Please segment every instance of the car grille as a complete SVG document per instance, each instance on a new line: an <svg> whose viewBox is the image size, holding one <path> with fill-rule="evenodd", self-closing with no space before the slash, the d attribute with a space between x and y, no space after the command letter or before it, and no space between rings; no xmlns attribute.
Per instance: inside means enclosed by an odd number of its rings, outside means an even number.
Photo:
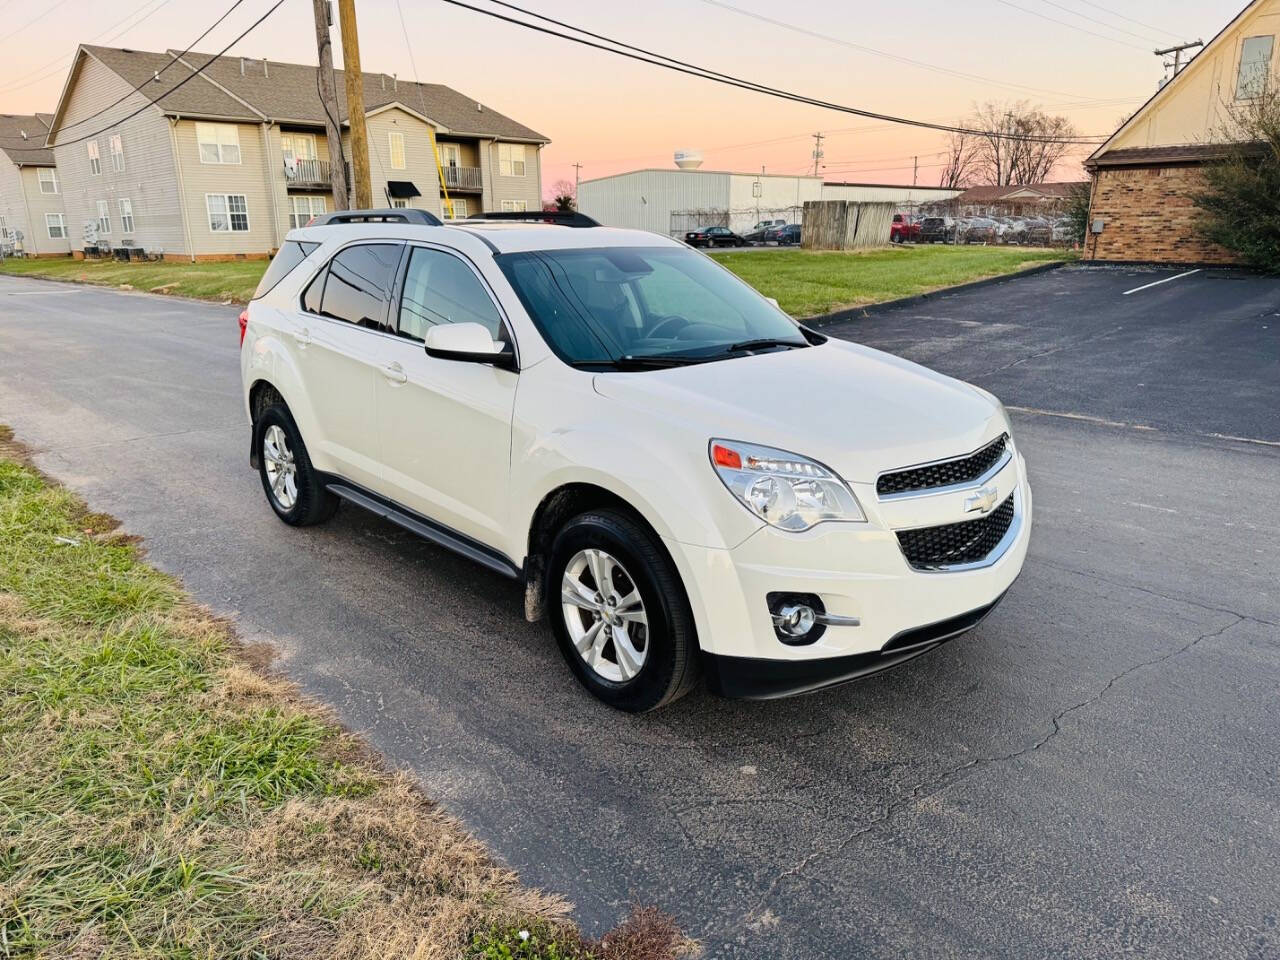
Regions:
<svg viewBox="0 0 1280 960"><path fill-rule="evenodd" d="M1008 438L1007 434L1000 437L973 454L960 458L884 474L877 479L877 493L881 496L971 482L982 476L998 462L1006 449Z"/></svg>
<svg viewBox="0 0 1280 960"><path fill-rule="evenodd" d="M1010 528L1014 517L1014 495L1010 494L1008 498L987 516L977 519L918 529L897 531L897 536L904 554L912 567L919 570L931 570L978 562L986 558L998 545Z"/></svg>

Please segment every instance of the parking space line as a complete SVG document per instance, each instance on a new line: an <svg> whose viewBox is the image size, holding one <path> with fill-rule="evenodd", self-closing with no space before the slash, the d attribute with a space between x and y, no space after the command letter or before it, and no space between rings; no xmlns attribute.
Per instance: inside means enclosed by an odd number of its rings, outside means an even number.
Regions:
<svg viewBox="0 0 1280 960"><path fill-rule="evenodd" d="M1162 279L1124 292L1122 295L1126 296L1166 283L1201 272L1201 268L1197 268L1178 275Z"/></svg>

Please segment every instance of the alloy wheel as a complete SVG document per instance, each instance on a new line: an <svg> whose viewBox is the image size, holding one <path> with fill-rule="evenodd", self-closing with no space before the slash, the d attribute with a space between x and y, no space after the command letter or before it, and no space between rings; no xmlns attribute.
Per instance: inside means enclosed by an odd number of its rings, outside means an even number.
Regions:
<svg viewBox="0 0 1280 960"><path fill-rule="evenodd" d="M287 512L292 509L297 502L298 495L296 462L288 444L287 436L281 427L273 424L268 427L263 436L263 449L264 467L273 497L281 509Z"/></svg>
<svg viewBox="0 0 1280 960"><path fill-rule="evenodd" d="M620 561L603 550L588 548L577 552L567 564L562 580L562 613L572 644L586 663L600 678L616 683L626 682L634 678L644 665L648 651L648 619L637 585Z"/></svg>

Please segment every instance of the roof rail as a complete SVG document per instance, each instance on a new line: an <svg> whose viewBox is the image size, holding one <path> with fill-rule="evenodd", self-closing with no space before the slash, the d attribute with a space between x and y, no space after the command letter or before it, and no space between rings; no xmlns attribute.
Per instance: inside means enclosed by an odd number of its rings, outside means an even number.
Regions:
<svg viewBox="0 0 1280 960"><path fill-rule="evenodd" d="M577 228L599 227L600 225L596 220L579 212L577 211L510 211L481 213L467 218L471 220L510 221L553 224Z"/></svg>
<svg viewBox="0 0 1280 960"><path fill-rule="evenodd" d="M443 224L440 219L427 211L411 208L390 208L386 209L351 210L337 211L320 215L313 219L308 226L319 226L358 223L397 223L439 226Z"/></svg>

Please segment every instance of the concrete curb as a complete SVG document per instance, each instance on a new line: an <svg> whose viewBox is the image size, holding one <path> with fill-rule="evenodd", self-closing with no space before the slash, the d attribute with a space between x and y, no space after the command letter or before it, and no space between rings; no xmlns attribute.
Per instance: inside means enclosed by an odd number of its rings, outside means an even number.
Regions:
<svg viewBox="0 0 1280 960"><path fill-rule="evenodd" d="M865 318L885 312L933 300L937 298L1048 272L1079 263L1073 260L1043 263L1016 272L990 277L904 298L852 308L818 316L799 319L807 326L816 328L836 323Z"/></svg>

